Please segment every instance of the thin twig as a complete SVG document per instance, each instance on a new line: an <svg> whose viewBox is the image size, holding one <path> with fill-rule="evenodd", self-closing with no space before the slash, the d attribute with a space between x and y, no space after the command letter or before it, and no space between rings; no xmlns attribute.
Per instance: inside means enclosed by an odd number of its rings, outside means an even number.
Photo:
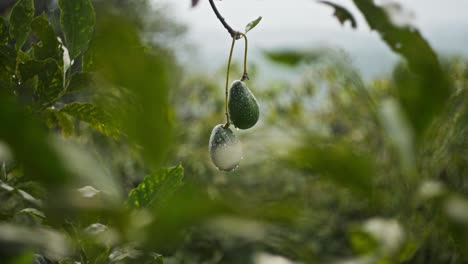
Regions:
<svg viewBox="0 0 468 264"><path fill-rule="evenodd" d="M241 33L240 32L235 30L228 24L220 13L215 4L214 5L214 0L209 0L211 6L215 14L218 19L223 25L229 33L233 39L240 39L241 35Z"/></svg>
<svg viewBox="0 0 468 264"><path fill-rule="evenodd" d="M227 68L226 84L225 89L225 113L227 121L225 125L224 126L225 129L230 127L230 117L228 109L228 97L229 79L230 70L232 59L232 57L234 49L236 39L234 38L233 38L229 56Z"/></svg>

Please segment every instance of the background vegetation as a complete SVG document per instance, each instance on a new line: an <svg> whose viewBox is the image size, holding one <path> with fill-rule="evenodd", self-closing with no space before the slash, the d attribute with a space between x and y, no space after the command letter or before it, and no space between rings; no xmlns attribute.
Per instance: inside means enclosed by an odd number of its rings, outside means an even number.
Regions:
<svg viewBox="0 0 468 264"><path fill-rule="evenodd" d="M163 10L154 10L147 1L21 0L2 2L0 25L0 263L368 263L468 263L468 185L467 181L468 71L466 58L440 58L415 28L394 25L385 10L370 0L354 0L355 4L369 25L402 60L388 77L366 83L344 54L333 50L303 51L291 50L269 51L265 54L271 61L304 72L300 84L276 79L263 84L255 81L255 71L251 71L249 86L260 101L261 117L259 125L247 132L236 131L243 143L244 158L239 169L231 173L219 172L210 162L207 146L211 127L224 121L223 70L201 76L188 75L177 62L170 44L176 42L185 29L165 16ZM353 21L352 14L332 3L325 2L336 9L336 17L342 22ZM237 66L234 75L241 76L241 68Z"/></svg>

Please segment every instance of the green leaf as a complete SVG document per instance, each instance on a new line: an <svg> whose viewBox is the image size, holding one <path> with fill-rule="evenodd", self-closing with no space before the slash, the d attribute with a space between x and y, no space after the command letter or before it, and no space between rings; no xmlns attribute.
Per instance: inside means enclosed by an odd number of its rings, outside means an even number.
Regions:
<svg viewBox="0 0 468 264"><path fill-rule="evenodd" d="M357 23L353 15L345 8L339 5L337 5L328 1L317 1L320 3L330 6L334 8L334 14L333 14L339 21L343 26L346 22L346 21L350 21L352 29L353 28L357 28Z"/></svg>
<svg viewBox="0 0 468 264"><path fill-rule="evenodd" d="M59 6L61 11L60 20L61 25L65 38L66 47L68 48L70 57L71 60L75 59L80 53L86 50L88 46L94 31L95 19L95 12L90 0L59 0Z"/></svg>
<svg viewBox="0 0 468 264"><path fill-rule="evenodd" d="M92 104L88 103L72 103L64 106L59 112L65 113L81 121L88 123L92 127L104 135L113 137L118 138L120 134L119 130L115 126L110 116L101 109Z"/></svg>
<svg viewBox="0 0 468 264"><path fill-rule="evenodd" d="M56 112L55 115L56 113L57 122L61 129L63 137L69 137L73 135L75 127L72 119L71 116L65 113L61 112Z"/></svg>
<svg viewBox="0 0 468 264"><path fill-rule="evenodd" d="M16 49L20 50L26 41L28 37L31 30L31 23L33 19L34 15L34 0L19 0L12 9L10 17L10 35L16 42Z"/></svg>
<svg viewBox="0 0 468 264"><path fill-rule="evenodd" d="M146 176L142 183L141 183L129 193L128 203L137 208L145 207L151 205L160 205L166 201L177 189L183 185L183 179L184 175L183 168L180 164L178 166L166 169L162 169L153 174Z"/></svg>
<svg viewBox="0 0 468 264"><path fill-rule="evenodd" d="M45 14L43 14L35 18L32 23L32 29L35 34L41 41L39 44L33 44L34 54L35 58L40 60L44 60L48 58L52 58L60 63L63 58L63 51L61 47L61 44L57 38L57 36L54 31Z"/></svg>
<svg viewBox="0 0 468 264"><path fill-rule="evenodd" d="M308 138L303 141L303 147L297 148L290 158L291 164L307 171L318 174L325 180L329 180L337 184L347 188L354 193L372 201L377 201L378 198L374 191L373 179L376 174L376 165L374 160L369 154L363 153L359 153L350 145L344 142L335 142L325 143L325 139L317 138Z"/></svg>
<svg viewBox="0 0 468 264"><path fill-rule="evenodd" d="M23 80L27 80L37 75L39 79L39 81L37 89L37 93L39 97L39 104L50 104L54 101L58 99L62 95L64 91L63 80L63 74L62 70L58 65L56 61L52 59L48 59L43 61L33 60L22 63L19 64L19 69L21 76Z"/></svg>
<svg viewBox="0 0 468 264"><path fill-rule="evenodd" d="M249 32L251 30L257 26L260 22L262 20L262 16L259 17L255 20L247 24L247 25L245 29L245 33Z"/></svg>
<svg viewBox="0 0 468 264"><path fill-rule="evenodd" d="M326 51L319 50L317 51L306 51L286 50L281 51L268 51L263 53L270 61L287 66L293 67L298 65L304 62L307 63L318 60L319 59L326 54Z"/></svg>
<svg viewBox="0 0 468 264"><path fill-rule="evenodd" d="M91 88L93 84L93 77L91 73L83 72L78 72L74 74L73 74L71 78L71 80L68 87L67 88L67 92L73 92Z"/></svg>
<svg viewBox="0 0 468 264"><path fill-rule="evenodd" d="M0 17L0 45L4 45L8 43L8 39L9 35L7 21L5 17Z"/></svg>
<svg viewBox="0 0 468 264"><path fill-rule="evenodd" d="M0 69L5 70L9 72L13 72L15 71L16 63L16 59L17 53L15 49L9 46L5 45L0 45Z"/></svg>

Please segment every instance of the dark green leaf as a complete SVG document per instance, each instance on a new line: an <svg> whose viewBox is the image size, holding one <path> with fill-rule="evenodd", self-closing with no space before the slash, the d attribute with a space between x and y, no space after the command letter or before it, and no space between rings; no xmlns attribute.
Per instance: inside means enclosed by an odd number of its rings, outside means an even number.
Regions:
<svg viewBox="0 0 468 264"><path fill-rule="evenodd" d="M251 23L248 23L245 29L245 33L246 33L253 29L254 28L259 24L262 19L261 15L260 18L259 16L256 20L249 22Z"/></svg>
<svg viewBox="0 0 468 264"><path fill-rule="evenodd" d="M27 179L33 179L42 183L51 188L61 186L69 179L70 174L63 164L62 160L57 152L52 146L50 142L50 136L44 128L43 123L35 118L18 103L16 98L6 95L0 88L0 124L8 124L8 126L3 126L0 130L0 139L8 144L15 156L15 160L24 165L24 174Z"/></svg>
<svg viewBox="0 0 468 264"><path fill-rule="evenodd" d="M72 103L64 106L59 112L65 113L81 121L88 123L92 127L104 135L111 136L115 138L119 138L119 130L114 126L110 116L100 109L92 104L88 103Z"/></svg>
<svg viewBox="0 0 468 264"><path fill-rule="evenodd" d="M355 19L351 13L346 9L343 7L339 5L337 5L328 1L317 1L320 3L333 7L335 11L334 10L334 15L339 21L343 26L346 22L346 21L350 21L352 28L356 28L357 27L357 23Z"/></svg>
<svg viewBox="0 0 468 264"><path fill-rule="evenodd" d="M19 64L19 69L21 76L23 80L27 80L37 75L39 80L37 89L37 93L39 97L39 103L44 104L50 104L61 96L64 91L63 80L63 73L61 69L58 65L56 61L52 59L48 59L43 61L32 60L24 63Z"/></svg>
<svg viewBox="0 0 468 264"><path fill-rule="evenodd" d="M16 63L16 59L17 53L15 49L9 46L5 45L0 45L0 69L5 70L11 73L15 71Z"/></svg>
<svg viewBox="0 0 468 264"><path fill-rule="evenodd" d="M372 158L365 154L358 154L350 145L343 143L323 143L323 140L313 138L303 141L303 147L298 149L291 158L291 163L298 167L320 175L324 180L328 180L348 188L355 193L364 197L370 198L373 191L373 179L376 174L375 165Z"/></svg>
<svg viewBox="0 0 468 264"><path fill-rule="evenodd" d="M439 113L443 108L450 95L451 85L448 81L447 77L443 71L437 55L430 45L424 38L419 31L411 27L400 27L393 24L386 11L371 0L353 0L354 4L363 14L371 29L377 31L385 42L395 53L399 54L405 58L408 64L408 70L405 66L399 67L395 70L394 76L400 99L401 104L413 126L417 136L421 136L435 115Z"/></svg>
<svg viewBox="0 0 468 264"><path fill-rule="evenodd" d="M44 14L35 18L32 23L32 29L35 34L42 41L38 44L33 44L35 58L40 60L44 60L48 58L54 58L59 64L63 58L63 51L60 43L51 25Z"/></svg>
<svg viewBox="0 0 468 264"><path fill-rule="evenodd" d="M8 43L9 33L8 28L7 21L5 17L0 17L0 45L4 45Z"/></svg>
<svg viewBox="0 0 468 264"><path fill-rule="evenodd" d="M281 64L288 66L297 66L303 62L307 63L318 60L322 55L322 53L316 52L304 52L292 50L286 50L284 51L269 51L264 53L267 58L272 61L276 63Z"/></svg>
<svg viewBox="0 0 468 264"><path fill-rule="evenodd" d="M93 77L91 73L83 72L79 72L74 74L73 74L70 82L68 87L67 88L67 92L71 92L78 91L85 89L89 89L92 87L93 83Z"/></svg>
<svg viewBox="0 0 468 264"><path fill-rule="evenodd" d="M31 30L31 23L33 19L34 15L34 0L19 0L12 9L10 17L10 34L12 38L16 41L16 49L20 50L26 41L28 37Z"/></svg>
<svg viewBox="0 0 468 264"><path fill-rule="evenodd" d="M100 85L99 91L102 95L99 100L102 107L118 121L131 144L140 148L147 163L159 168L160 163L167 152L172 139L171 128L172 130L171 109L168 101L169 89L173 89L178 86L178 71L170 52L164 49L157 49L153 51L144 48L138 32L134 26L121 18L111 15L102 16L97 27L96 37L93 41L94 64L101 78L108 82Z"/></svg>
<svg viewBox="0 0 468 264"><path fill-rule="evenodd" d="M71 60L75 59L79 54L86 50L88 46L94 31L95 19L95 12L90 0L59 0L59 4L61 12L60 19L62 30L64 34L66 47L68 48L70 57Z"/></svg>
<svg viewBox="0 0 468 264"><path fill-rule="evenodd" d="M137 208L145 207L151 205L160 205L170 197L178 188L182 186L184 177L183 170L182 166L180 164L177 166L172 168L166 169L162 169L155 173L150 175L146 176L142 183L139 184L136 188L132 190L129 194L128 202L132 205Z"/></svg>

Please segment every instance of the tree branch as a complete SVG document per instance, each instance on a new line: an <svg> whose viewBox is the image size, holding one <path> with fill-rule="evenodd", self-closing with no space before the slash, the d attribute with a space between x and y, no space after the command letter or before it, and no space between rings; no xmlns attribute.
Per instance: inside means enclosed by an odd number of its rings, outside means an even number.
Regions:
<svg viewBox="0 0 468 264"><path fill-rule="evenodd" d="M225 20L222 16L214 3L214 0L209 0L211 6L215 14L218 19L226 29L231 36L232 37L236 39L240 39L242 35L241 34L240 32L233 29Z"/></svg>

